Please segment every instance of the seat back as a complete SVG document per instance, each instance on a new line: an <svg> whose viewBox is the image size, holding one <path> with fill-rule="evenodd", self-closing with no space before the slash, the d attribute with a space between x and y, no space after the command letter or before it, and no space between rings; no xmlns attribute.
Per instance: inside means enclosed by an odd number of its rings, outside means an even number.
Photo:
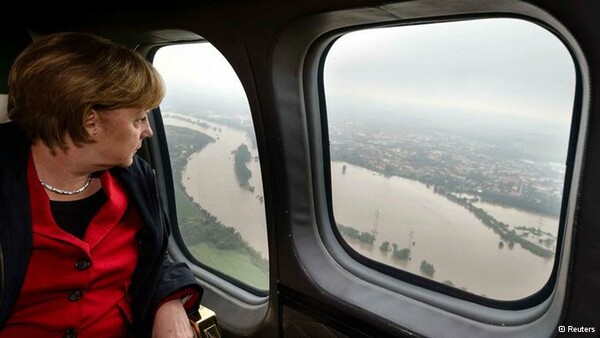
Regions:
<svg viewBox="0 0 600 338"><path fill-rule="evenodd" d="M7 113L8 75L12 64L18 55L32 40L31 33L24 29L20 30L16 29L8 32L0 38L0 124L9 121Z"/></svg>
<svg viewBox="0 0 600 338"><path fill-rule="evenodd" d="M9 120L7 112L7 103L8 95L6 94L0 94L0 123L4 123L9 121Z"/></svg>

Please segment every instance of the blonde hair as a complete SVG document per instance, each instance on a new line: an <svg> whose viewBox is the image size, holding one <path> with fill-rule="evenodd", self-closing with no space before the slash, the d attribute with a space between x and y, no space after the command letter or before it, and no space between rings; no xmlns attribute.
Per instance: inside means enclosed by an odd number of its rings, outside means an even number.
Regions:
<svg viewBox="0 0 600 338"><path fill-rule="evenodd" d="M157 107L164 97L165 91L164 83L160 75L154 67L138 53L128 48L92 34L75 32L64 32L44 36L30 44L16 59L9 74L8 116L22 128L31 141L41 140L52 149L55 145L66 150L64 136L66 132L76 145L91 142L91 138L82 124L92 109L102 111L123 108L132 108L151 109Z"/></svg>

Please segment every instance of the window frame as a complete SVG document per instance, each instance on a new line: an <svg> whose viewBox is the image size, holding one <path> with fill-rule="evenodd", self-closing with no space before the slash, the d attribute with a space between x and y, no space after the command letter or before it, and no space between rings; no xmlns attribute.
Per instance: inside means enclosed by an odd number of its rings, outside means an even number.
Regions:
<svg viewBox="0 0 600 338"><path fill-rule="evenodd" d="M584 55L574 38L562 24L548 13L533 5L516 0L500 3L486 3L485 7L470 3L436 3L432 8L409 2L385 5L381 7L336 11L303 18L284 29L275 45L272 59L273 69L271 75L276 109L282 133L290 132L290 125L297 125L294 133L299 139L286 138L282 139L282 151L288 155L284 166L289 171L300 163L307 163L309 186L305 187L293 176L302 174L294 171L287 189L292 249L307 277L321 293L326 294L343 308L357 312L373 320L374 325L388 325L428 336L441 334L463 336L476 331L494 337L504 337L507 333L519 336L552 335L560 318L563 304L566 298L566 289L580 179L582 174L582 165L589 110L589 71ZM397 279L357 262L340 244L332 228L326 190L322 110L324 106L318 82L321 57L334 39L346 30L366 27L422 23L486 17L516 17L540 24L558 35L570 51L575 63L577 78L574 127L579 127L571 132L569 153L573 162L571 182L564 182L571 187L562 202L568 206L561 211L565 219L560 242L556 280L546 298L521 309L502 309L449 295L437 289L437 284L429 288ZM311 201L312 215L302 218L307 199ZM303 289L292 279L286 279L283 283L293 288ZM415 324L424 320L429 323L425 328ZM284 74L299 74L296 78L285 78ZM367 294L369 299L360 296Z"/></svg>
<svg viewBox="0 0 600 338"><path fill-rule="evenodd" d="M259 298L260 302L269 295L269 290L264 290L256 288L232 276L227 275L217 269L205 264L196 257L189 249L185 243L179 227L179 218L177 211L175 197L174 181L170 158L169 160L169 167L165 174L168 178L167 197L171 226L174 238L180 251L185 257L186 261L207 271L218 276L229 283ZM180 45L201 44L208 43L213 48L223 55L217 48L217 47L206 40L200 40L191 42L167 44L152 48L152 61L161 48ZM162 119L161 113L161 122L160 133L164 138L164 150L166 154L169 154L168 149L168 140ZM257 299L251 298L246 300L255 304ZM261 177L262 175L262 165L261 167ZM265 223L265 232L267 231ZM266 210L262 211L266 214ZM247 108L250 109L250 104ZM240 85L242 84L240 79Z"/></svg>
<svg viewBox="0 0 600 338"><path fill-rule="evenodd" d="M219 314L219 322L224 328L247 334L254 332L265 319L272 299L273 285L271 276L269 290L248 290L247 285L236 280L222 273L198 264L189 258L194 256L188 250L181 236L175 202L175 194L173 176L166 133L162 119L160 106L149 115L149 121L154 132L154 136L146 140L147 144L148 159L154 167L159 193L163 198L163 206L171 231L167 252L172 260L186 263L203 288L202 303ZM173 45L193 43L211 43L213 47L218 48L208 40L190 31L175 31L186 38L171 41L137 45L136 50L147 58L149 62L153 63L156 52L163 47ZM259 129L257 130L252 104L250 103L250 110L254 123L258 146L261 152ZM265 178L264 157L260 153L261 175ZM267 195L265 191L265 212L268 218ZM272 263L268 264L272 270ZM263 180L263 190L265 185Z"/></svg>
<svg viewBox="0 0 600 338"><path fill-rule="evenodd" d="M263 299L269 295L269 290L264 290L256 288L232 276L227 275L217 269L205 264L196 257L189 249L186 245L180 230L175 198L173 173L169 157L167 163L164 163L166 168L164 174L167 179L166 194L172 233L180 253L185 257L186 261L207 271L215 275L233 285L259 298L261 304ZM199 40L190 42L167 44L155 47L151 51L151 59L152 61L161 48L180 45L203 44L209 43L212 48L218 51L217 47L206 40ZM160 114L160 138L161 140L160 145L165 154L169 154L168 147L169 142L164 125L162 121L162 114ZM258 300L252 297L245 300L255 304ZM265 233L266 231L266 223L265 225ZM248 106L249 111L251 106Z"/></svg>
<svg viewBox="0 0 600 338"><path fill-rule="evenodd" d="M472 16L468 15L433 21L425 20L408 21L397 24L369 26L356 26L338 30L328 38L318 63L318 85L321 119L322 141L323 171L327 206L326 211L329 215L328 225L332 228L333 234L341 247L355 260L360 264L397 279L443 293L456 298L494 308L506 310L518 310L530 308L540 304L552 294L553 287L556 282L562 247L559 243L563 241L567 210L569 202L568 196L571 189L571 183L573 179L573 167L575 160L576 141L574 136L578 135L579 131L581 104L581 78L578 64L573 56L573 52L563 38L556 31L544 24L533 19L515 15L496 15ZM522 299L514 300L500 300L486 297L457 288L371 259L357 252L343 237L338 228L335 218L332 198L333 194L331 178L329 136L324 78L323 74L328 53L338 39L345 34L371 28L398 28L406 26L423 25L450 22L464 22L472 20L484 20L487 19L514 19L526 21L546 30L561 42L571 55L573 63L575 76L574 100L571 115L571 125L566 160L566 170L564 178L563 193L558 221L557 244L552 271L546 283L536 292ZM329 241L333 240L327 232L321 234ZM372 281L371 274L365 274L364 278Z"/></svg>

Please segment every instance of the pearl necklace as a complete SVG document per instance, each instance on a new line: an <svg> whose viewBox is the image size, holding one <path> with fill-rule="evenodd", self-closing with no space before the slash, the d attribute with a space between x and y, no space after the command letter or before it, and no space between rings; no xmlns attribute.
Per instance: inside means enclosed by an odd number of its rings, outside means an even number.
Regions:
<svg viewBox="0 0 600 338"><path fill-rule="evenodd" d="M68 190L64 190L57 188L54 187L40 180L40 184L45 188L50 191L63 195L73 195L78 194L82 192L89 187L91 180L91 176L89 176L84 184L81 188L74 190L70 191Z"/></svg>

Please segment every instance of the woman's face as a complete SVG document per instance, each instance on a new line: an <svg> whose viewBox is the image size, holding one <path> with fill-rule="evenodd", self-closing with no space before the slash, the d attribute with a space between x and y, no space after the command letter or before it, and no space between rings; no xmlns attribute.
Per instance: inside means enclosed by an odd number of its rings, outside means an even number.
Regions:
<svg viewBox="0 0 600 338"><path fill-rule="evenodd" d="M144 139L152 136L153 132L149 124L148 115L149 111L137 108L122 108L101 112L99 114L98 132L95 138L96 142L94 147L97 154L97 158L101 166L109 167L116 166L127 167L131 165L133 160L133 156L141 146Z"/></svg>

